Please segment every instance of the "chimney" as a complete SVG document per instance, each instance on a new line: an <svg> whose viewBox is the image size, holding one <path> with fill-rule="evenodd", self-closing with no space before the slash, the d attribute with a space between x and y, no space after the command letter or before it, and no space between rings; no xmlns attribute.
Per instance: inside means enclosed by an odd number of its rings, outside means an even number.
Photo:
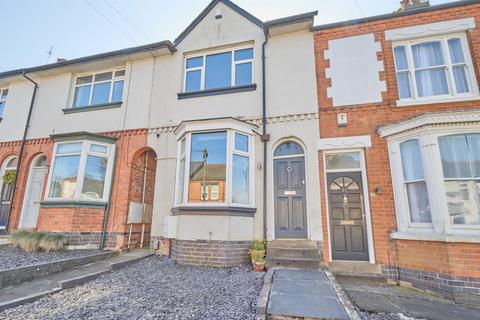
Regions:
<svg viewBox="0 0 480 320"><path fill-rule="evenodd" d="M67 61L67 59L61 58L57 58L57 63L62 63Z"/></svg>
<svg viewBox="0 0 480 320"><path fill-rule="evenodd" d="M400 1L401 6L398 12L412 11L414 10L426 8L430 7L430 5L429 0L404 0Z"/></svg>

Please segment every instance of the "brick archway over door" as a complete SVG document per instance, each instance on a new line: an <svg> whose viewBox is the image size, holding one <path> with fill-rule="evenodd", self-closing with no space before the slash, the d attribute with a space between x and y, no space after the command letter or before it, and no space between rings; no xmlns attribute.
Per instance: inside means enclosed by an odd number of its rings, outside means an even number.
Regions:
<svg viewBox="0 0 480 320"><path fill-rule="evenodd" d="M150 241L151 223L151 218L153 211L153 202L155 185L156 169L156 161L157 155L153 150L148 149L136 154L132 160L128 199L129 203L129 208L133 206L137 206L137 208L143 205L146 218L143 223L127 224L126 229L127 235L126 244L128 247L128 237L130 237L130 247L144 247L148 247Z"/></svg>

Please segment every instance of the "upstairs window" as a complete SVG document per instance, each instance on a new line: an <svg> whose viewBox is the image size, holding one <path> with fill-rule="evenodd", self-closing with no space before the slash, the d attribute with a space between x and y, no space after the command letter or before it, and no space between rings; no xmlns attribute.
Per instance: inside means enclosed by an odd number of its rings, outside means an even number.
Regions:
<svg viewBox="0 0 480 320"><path fill-rule="evenodd" d="M117 71L112 71L80 76L76 78L73 102L73 108L92 106L117 102L121 102L123 97L124 80L125 76L125 70L115 70Z"/></svg>
<svg viewBox="0 0 480 320"><path fill-rule="evenodd" d="M201 56L187 57L185 61L184 88L184 92L189 92L214 89L226 88L236 86L248 85L253 83L253 48L240 49L209 54Z"/></svg>
<svg viewBox="0 0 480 320"><path fill-rule="evenodd" d="M2 119L3 118L5 106L8 94L8 89L0 89L0 119Z"/></svg>
<svg viewBox="0 0 480 320"><path fill-rule="evenodd" d="M398 43L394 46L394 51L398 90L400 100L429 100L437 98L459 97L477 94L476 82L474 76L471 60L465 35L457 35L426 39L421 41Z"/></svg>

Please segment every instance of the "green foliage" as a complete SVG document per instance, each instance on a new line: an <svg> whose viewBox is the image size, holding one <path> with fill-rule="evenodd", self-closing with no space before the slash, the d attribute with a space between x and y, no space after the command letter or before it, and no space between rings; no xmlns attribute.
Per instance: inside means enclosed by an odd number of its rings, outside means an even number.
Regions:
<svg viewBox="0 0 480 320"><path fill-rule="evenodd" d="M252 250L266 250L266 241L264 240L255 240L251 243L250 248Z"/></svg>
<svg viewBox="0 0 480 320"><path fill-rule="evenodd" d="M250 248L250 255L252 262L252 263L259 264L264 264L265 259L266 247L266 241L264 240L255 240L251 243Z"/></svg>
<svg viewBox="0 0 480 320"><path fill-rule="evenodd" d="M7 171L2 178L2 181L4 185L10 185L14 183L15 181L16 176L16 172L14 171Z"/></svg>
<svg viewBox="0 0 480 320"><path fill-rule="evenodd" d="M11 234L10 238L14 246L26 252L37 252L41 250L48 252L58 251L63 250L66 243L66 238L64 235L41 232L39 232L33 229L22 229Z"/></svg>
<svg viewBox="0 0 480 320"><path fill-rule="evenodd" d="M264 258L265 256L265 250L250 250L250 256L252 261L255 262L260 260Z"/></svg>
<svg viewBox="0 0 480 320"><path fill-rule="evenodd" d="M45 234L41 239L39 243L39 247L46 252L52 252L59 251L63 250L64 246L66 243L66 239L64 235L58 234Z"/></svg>

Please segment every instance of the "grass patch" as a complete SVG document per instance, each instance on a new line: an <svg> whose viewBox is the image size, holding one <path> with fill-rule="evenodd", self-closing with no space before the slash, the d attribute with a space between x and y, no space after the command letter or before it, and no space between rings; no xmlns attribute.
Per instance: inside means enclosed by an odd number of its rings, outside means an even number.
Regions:
<svg viewBox="0 0 480 320"><path fill-rule="evenodd" d="M36 252L41 251L50 252L59 251L63 250L66 243L66 237L61 234L56 234L43 232L39 232L33 229L24 229L13 232L10 236L13 245L18 248L26 252Z"/></svg>

